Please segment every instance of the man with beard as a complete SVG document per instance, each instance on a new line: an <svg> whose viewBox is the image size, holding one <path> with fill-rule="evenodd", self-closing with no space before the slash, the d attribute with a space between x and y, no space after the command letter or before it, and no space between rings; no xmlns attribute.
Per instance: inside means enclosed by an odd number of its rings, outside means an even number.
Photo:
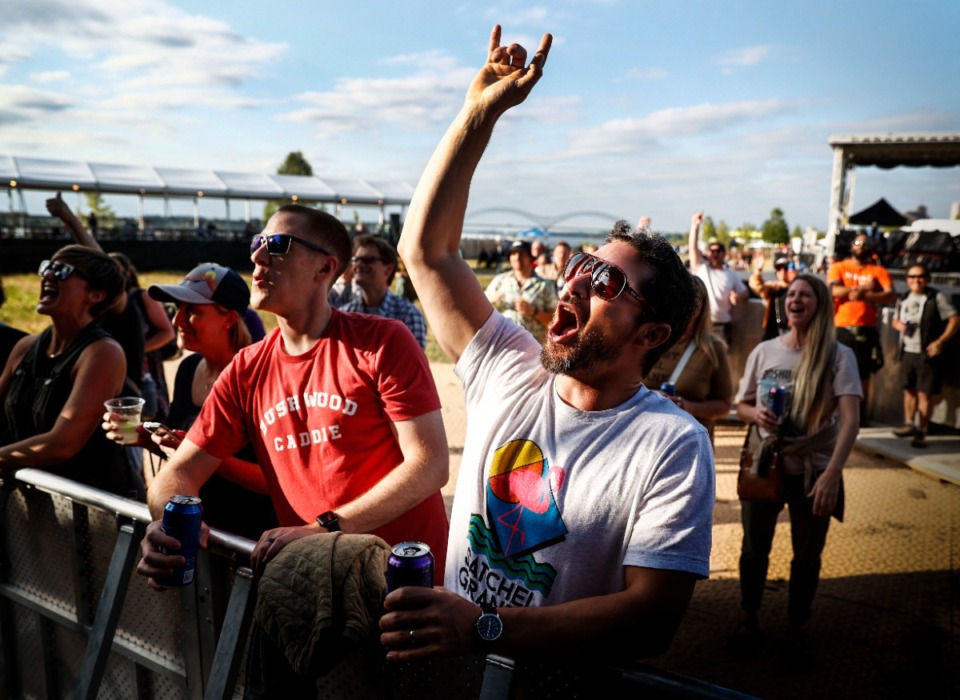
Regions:
<svg viewBox="0 0 960 700"><path fill-rule="evenodd" d="M708 576L715 469L707 432L671 402L643 386L641 376L683 331L695 303L691 277L668 242L618 223L596 255L575 254L564 269L566 284L542 349L531 336L495 311L458 253L470 182L500 115L524 100L541 76L552 39L546 34L531 62L520 45L500 46L500 26L493 28L487 61L470 86L464 106L437 147L415 192L399 247L441 346L454 361L465 390L468 430L453 508L444 588L401 588L387 595L380 631L390 661L476 652L503 654L517 658L615 660L664 651L684 615L696 580Z"/></svg>
<svg viewBox="0 0 960 700"><path fill-rule="evenodd" d="M868 234L859 234L851 244L851 258L831 265L827 275L827 281L834 298L836 335L838 341L852 348L856 357L864 399L861 403L861 426L867 425L867 409L870 399L871 375L882 367L883 359L877 326L878 317L877 307L894 303L896 296L891 279L886 269L873 261L874 252Z"/></svg>

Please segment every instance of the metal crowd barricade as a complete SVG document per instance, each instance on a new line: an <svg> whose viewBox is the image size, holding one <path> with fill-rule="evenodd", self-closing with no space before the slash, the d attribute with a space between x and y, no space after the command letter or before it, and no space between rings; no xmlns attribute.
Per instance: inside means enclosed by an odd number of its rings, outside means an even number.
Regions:
<svg viewBox="0 0 960 700"><path fill-rule="evenodd" d="M0 502L0 698L226 699L242 696L243 682L239 681L257 592L247 564L254 542L212 529L207 550L201 550L194 585L161 593L151 590L135 573L140 541L151 518L146 506L36 469L23 469L3 480ZM457 660L453 677L470 678L469 684L447 686L443 659L408 674L394 675L389 695L394 698L422 697L426 686L438 688L438 695L498 700L519 693L523 697L565 697L579 671L598 672L613 682L615 696L642 694L646 697L745 700L741 693L639 664L598 669L570 664L517 678L512 660L490 655L484 668L482 656L467 664ZM325 696L347 698L368 697L375 686L360 665L342 664L318 686Z"/></svg>
<svg viewBox="0 0 960 700"><path fill-rule="evenodd" d="M3 651L0 696L14 698L228 698L238 695L237 681L255 598L251 571L244 565L255 543L212 529L209 548L201 552L195 585L162 593L148 589L143 579L135 576L140 541L151 518L145 504L118 497L39 470L23 469L5 480L0 496L0 643Z"/></svg>

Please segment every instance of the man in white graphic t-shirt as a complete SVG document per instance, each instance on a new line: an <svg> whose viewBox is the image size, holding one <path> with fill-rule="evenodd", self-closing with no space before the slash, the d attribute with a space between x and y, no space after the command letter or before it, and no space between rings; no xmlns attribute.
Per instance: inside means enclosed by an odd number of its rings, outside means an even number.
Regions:
<svg viewBox="0 0 960 700"><path fill-rule="evenodd" d="M695 306L692 279L669 243L620 221L595 254L575 253L563 271L565 285L541 348L531 335L496 312L458 251L470 182L500 115L523 101L540 78L552 38L546 34L531 61L521 45L500 46L500 26L492 34L487 62L472 82L463 107L432 156L414 196L398 247L441 346L454 361L465 392L469 424L453 506L444 588L405 587L388 594L380 624L388 661L480 652L530 659L594 658L606 662L660 652L667 647L684 614L696 581L708 576L714 487L713 458L707 431L672 403L642 385L643 374L683 331Z"/></svg>

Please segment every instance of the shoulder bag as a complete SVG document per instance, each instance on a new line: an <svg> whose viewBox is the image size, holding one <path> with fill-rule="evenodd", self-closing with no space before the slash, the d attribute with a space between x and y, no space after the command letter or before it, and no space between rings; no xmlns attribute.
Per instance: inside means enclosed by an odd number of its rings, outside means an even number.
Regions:
<svg viewBox="0 0 960 700"><path fill-rule="evenodd" d="M738 476L737 489L739 499L747 501L776 502L785 502L781 446L778 436L771 436L766 439L761 438L757 425L750 423L740 455L740 468Z"/></svg>

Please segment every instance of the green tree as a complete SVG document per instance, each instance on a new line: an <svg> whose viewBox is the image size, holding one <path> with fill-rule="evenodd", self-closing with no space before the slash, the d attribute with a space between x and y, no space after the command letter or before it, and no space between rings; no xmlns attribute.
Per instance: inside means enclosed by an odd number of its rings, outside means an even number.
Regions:
<svg viewBox="0 0 960 700"><path fill-rule="evenodd" d="M716 227L711 216L706 216L703 221L701 227L701 239L705 241L711 240L717 237Z"/></svg>
<svg viewBox="0 0 960 700"><path fill-rule="evenodd" d="M774 208L771 212L769 217L763 224L761 229L763 239L768 242L776 244L784 244L789 242L789 229L787 223L784 218L784 212L778 208Z"/></svg>
<svg viewBox="0 0 960 700"><path fill-rule="evenodd" d="M106 204L101 193L97 192L84 192L87 210L95 214L99 228L107 229L111 228L115 225L116 219L115 213L110 206ZM89 225L88 218L85 224Z"/></svg>
<svg viewBox="0 0 960 700"><path fill-rule="evenodd" d="M718 241L722 242L726 246L730 239L729 227L724 220L720 220L716 225L716 232L715 234Z"/></svg>
<svg viewBox="0 0 960 700"><path fill-rule="evenodd" d="M286 175L313 176L313 172L312 167L303 155L301 151L295 151L289 153L282 164L278 167L277 174Z"/></svg>
<svg viewBox="0 0 960 700"><path fill-rule="evenodd" d="M313 175L312 167L300 151L289 152L281 165L277 168L277 174L284 175L311 176ZM267 200L264 207L263 220L266 221L276 212L278 208L285 203L281 200Z"/></svg>

